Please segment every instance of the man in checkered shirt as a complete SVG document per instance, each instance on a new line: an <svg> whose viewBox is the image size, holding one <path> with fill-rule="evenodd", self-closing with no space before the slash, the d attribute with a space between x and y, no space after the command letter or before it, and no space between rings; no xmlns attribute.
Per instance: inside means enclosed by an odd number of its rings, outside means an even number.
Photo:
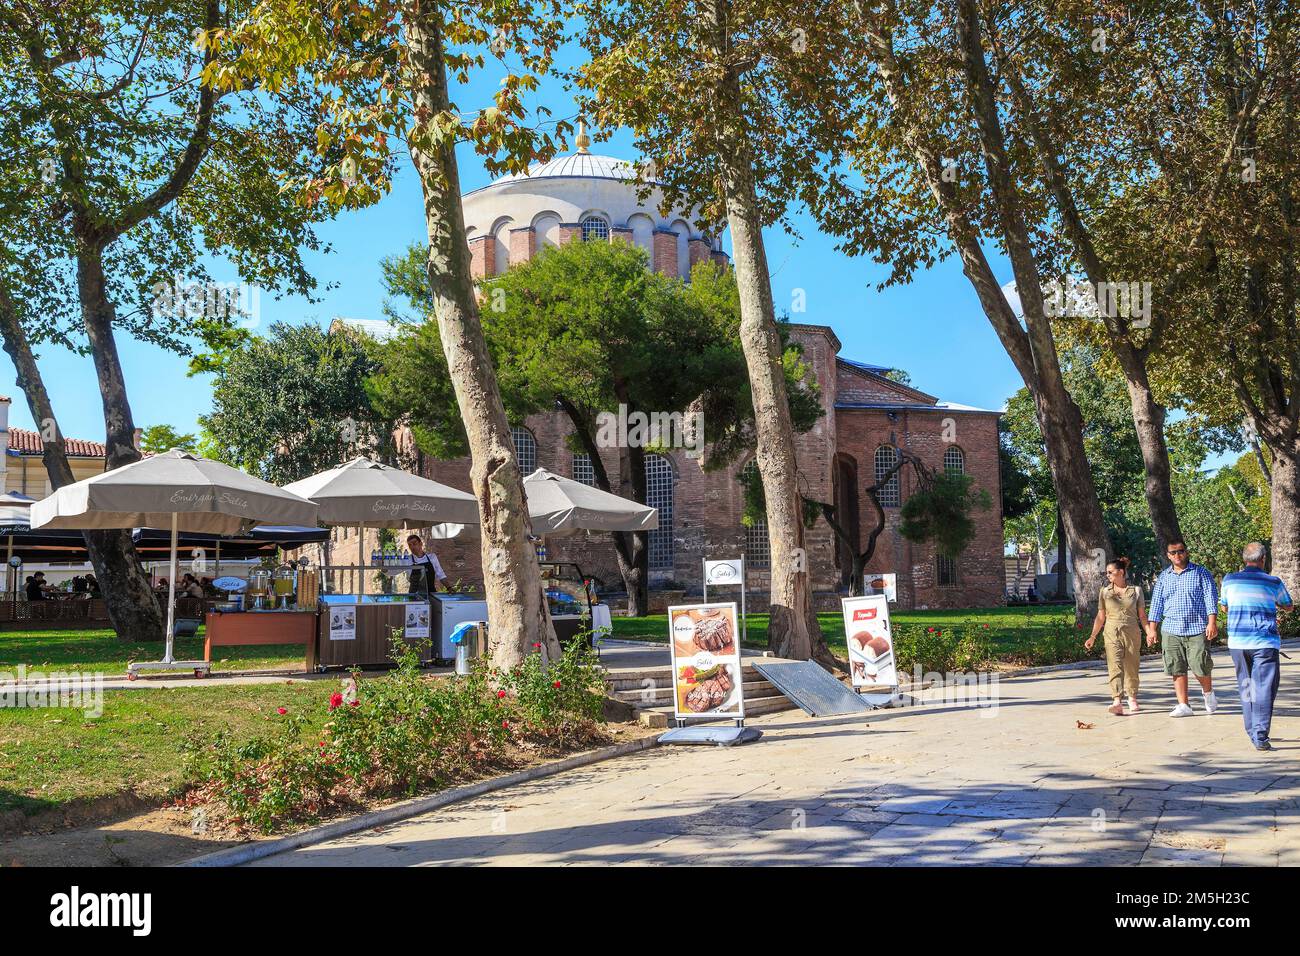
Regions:
<svg viewBox="0 0 1300 956"><path fill-rule="evenodd" d="M1167 544L1167 555L1171 563L1158 577L1154 586L1148 614L1149 636L1154 637L1159 626L1165 672L1173 678L1177 703L1169 715L1173 717L1191 716L1193 712L1188 700L1188 672L1194 674L1202 688L1206 714L1213 714L1217 708L1217 699L1213 691L1211 673L1213 665L1209 645L1217 636L1218 597L1213 575L1205 567L1191 563L1185 543L1176 539Z"/></svg>

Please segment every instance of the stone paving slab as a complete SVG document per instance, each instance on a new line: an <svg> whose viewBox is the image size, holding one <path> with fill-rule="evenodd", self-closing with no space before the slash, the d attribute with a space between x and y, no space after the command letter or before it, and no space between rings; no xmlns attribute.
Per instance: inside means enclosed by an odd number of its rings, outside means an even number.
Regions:
<svg viewBox="0 0 1300 956"><path fill-rule="evenodd" d="M269 857L255 866L559 865L1144 866L1210 865L1249 866L1300 865L1300 661L1284 661L1270 754L1254 752L1243 731L1230 665L1222 650L1216 656L1220 711L1185 719L1167 718L1173 695L1155 660L1143 662L1143 711L1134 717L1111 717L1103 673L1072 670L1000 681L997 708L967 709L948 703L819 720L789 711L750 721L765 732L762 742L737 748L663 747L504 790L387 827Z"/></svg>

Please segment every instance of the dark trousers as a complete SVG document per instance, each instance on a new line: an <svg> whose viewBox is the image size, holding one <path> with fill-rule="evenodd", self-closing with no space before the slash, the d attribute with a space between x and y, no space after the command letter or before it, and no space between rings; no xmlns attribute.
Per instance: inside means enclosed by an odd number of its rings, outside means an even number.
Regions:
<svg viewBox="0 0 1300 956"><path fill-rule="evenodd" d="M1249 737L1256 743L1268 741L1274 702L1280 684L1279 650L1275 648L1257 648L1253 649L1230 649L1230 655L1234 663L1241 702L1244 726Z"/></svg>

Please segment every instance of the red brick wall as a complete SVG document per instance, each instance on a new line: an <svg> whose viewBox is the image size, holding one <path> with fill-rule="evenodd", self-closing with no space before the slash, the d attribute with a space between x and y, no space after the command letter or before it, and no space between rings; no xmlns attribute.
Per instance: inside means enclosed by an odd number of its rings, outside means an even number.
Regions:
<svg viewBox="0 0 1300 956"><path fill-rule="evenodd" d="M494 237L489 235L472 238L469 242L469 246L471 257L471 274L474 279L480 279L496 275L496 265L495 261L496 245Z"/></svg>
<svg viewBox="0 0 1300 956"><path fill-rule="evenodd" d="M512 228L509 233L509 261L511 265L525 262L531 259L536 250L536 237L534 229L530 227L522 227L520 228Z"/></svg>
<svg viewBox="0 0 1300 956"><path fill-rule="evenodd" d="M988 413L962 413L941 409L900 410L892 422L883 411L871 409L838 409L839 451L856 459L859 476L859 507L865 542L866 530L875 521L875 512L861 488L874 480L874 460L876 448L891 441L919 456L930 468L941 470L944 452L955 443L965 452L965 472L973 476L976 488L987 490L991 500L990 511L976 511L976 540L957 560L958 584L954 587L937 586L934 549L911 544L898 534L899 508L886 508L886 529L878 541L875 555L868 565L868 572L896 572L899 576L900 605L906 607L955 607L1000 604L1005 588L1002 548L999 471L996 416ZM915 488L914 474L906 467L901 473L901 499L905 501ZM944 441L950 435L955 442Z"/></svg>
<svg viewBox="0 0 1300 956"><path fill-rule="evenodd" d="M666 275L675 277L679 275L677 244L677 233L671 230L657 227L653 233L652 267L655 271Z"/></svg>
<svg viewBox="0 0 1300 956"><path fill-rule="evenodd" d="M698 263L710 261L711 253L709 242L701 238L693 238L688 240L689 267L693 270Z"/></svg>
<svg viewBox="0 0 1300 956"><path fill-rule="evenodd" d="M561 223L559 226L559 233L558 244L562 246L576 239L581 239L581 225L578 223Z"/></svg>

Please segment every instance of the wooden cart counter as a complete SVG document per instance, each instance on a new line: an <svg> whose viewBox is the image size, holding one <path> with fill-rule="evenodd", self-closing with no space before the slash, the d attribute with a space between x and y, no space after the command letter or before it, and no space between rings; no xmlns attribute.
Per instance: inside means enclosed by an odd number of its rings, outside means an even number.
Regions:
<svg viewBox="0 0 1300 956"><path fill-rule="evenodd" d="M391 663L391 641L395 633L412 645L418 642L404 638L407 604L400 602L376 602L347 605L325 605L320 616L318 648L318 662L321 667L334 666L359 666L380 667ZM342 610L346 618L343 628L331 629L331 610L333 606ZM432 649L427 647L421 652L421 660L427 662L432 659Z"/></svg>
<svg viewBox="0 0 1300 956"><path fill-rule="evenodd" d="M211 611L206 615L204 660L212 661L212 647L227 646L295 644L305 644L305 667L310 670L316 666L317 611L280 610L232 612Z"/></svg>

